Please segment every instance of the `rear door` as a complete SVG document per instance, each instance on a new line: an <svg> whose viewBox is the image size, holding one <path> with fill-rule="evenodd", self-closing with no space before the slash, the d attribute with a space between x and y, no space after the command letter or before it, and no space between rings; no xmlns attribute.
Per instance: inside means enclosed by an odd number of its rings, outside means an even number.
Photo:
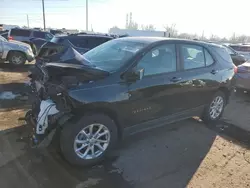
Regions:
<svg viewBox="0 0 250 188"><path fill-rule="evenodd" d="M219 70L218 65L215 61L214 57L211 54L208 49L196 44L188 43L180 44L179 48L180 50L181 60L182 78L182 82L186 84L185 99L185 103L183 103L183 109L190 109L200 107L208 103L215 92L219 87L221 78L218 73Z"/></svg>

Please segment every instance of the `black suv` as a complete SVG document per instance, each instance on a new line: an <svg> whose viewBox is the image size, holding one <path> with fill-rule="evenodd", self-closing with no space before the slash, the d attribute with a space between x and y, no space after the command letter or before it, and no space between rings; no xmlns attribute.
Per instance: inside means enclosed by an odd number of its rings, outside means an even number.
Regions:
<svg viewBox="0 0 250 188"><path fill-rule="evenodd" d="M91 49L112 39L113 39L113 37L99 34L69 34L71 35L60 36L56 36L50 41L57 44L61 44L65 46L69 46L74 48L75 49L80 53L83 54Z"/></svg>
<svg viewBox="0 0 250 188"><path fill-rule="evenodd" d="M31 83L35 96L32 110L28 112L26 118L28 122L36 127L35 141L39 143L43 139L50 137L56 132L55 138L59 138L61 150L65 158L73 164L84 165L94 164L100 161L124 136L138 131L156 127L195 116L199 116L205 123L214 123L222 116L224 108L227 104L233 87L233 78L236 70L231 58L223 46L195 41L160 38L126 37L107 42L85 53L82 58L77 58L77 63L58 63L51 62L41 66L37 64L32 71L31 78Z"/></svg>

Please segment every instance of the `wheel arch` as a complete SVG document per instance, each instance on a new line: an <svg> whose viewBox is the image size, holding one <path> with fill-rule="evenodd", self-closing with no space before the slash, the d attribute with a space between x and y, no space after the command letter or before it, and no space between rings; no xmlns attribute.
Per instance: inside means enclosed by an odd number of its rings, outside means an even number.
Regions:
<svg viewBox="0 0 250 188"><path fill-rule="evenodd" d="M9 50L7 56L6 55L6 60L9 60L10 55L15 52L17 52L22 53L25 57L27 60L27 56L23 51L17 50Z"/></svg>
<svg viewBox="0 0 250 188"><path fill-rule="evenodd" d="M226 98L226 103L230 102L229 101L230 95L230 90L226 87L221 87L220 86L219 91L223 92Z"/></svg>
<svg viewBox="0 0 250 188"><path fill-rule="evenodd" d="M121 138L123 137L123 128L121 119L119 115L118 114L116 109L112 107L112 105L104 103L97 103L99 104L84 105L84 107L75 109L74 112L74 117L71 119L74 121L78 121L82 116L90 114L103 114L107 116L113 120L114 120L115 123L117 127L118 131L118 137Z"/></svg>

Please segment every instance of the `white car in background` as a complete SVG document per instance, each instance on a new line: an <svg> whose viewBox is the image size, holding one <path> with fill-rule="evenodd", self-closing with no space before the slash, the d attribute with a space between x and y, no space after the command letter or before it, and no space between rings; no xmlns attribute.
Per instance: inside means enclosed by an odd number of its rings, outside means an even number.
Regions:
<svg viewBox="0 0 250 188"><path fill-rule="evenodd" d="M0 62L10 61L8 62L12 64L12 65L19 66L23 65L28 60L29 62L33 60L34 60L34 55L30 46L30 45L17 41L7 41L4 37L0 36Z"/></svg>
<svg viewBox="0 0 250 188"><path fill-rule="evenodd" d="M250 44L230 44L229 46L234 49L237 53L244 55L244 57L248 60L250 60Z"/></svg>

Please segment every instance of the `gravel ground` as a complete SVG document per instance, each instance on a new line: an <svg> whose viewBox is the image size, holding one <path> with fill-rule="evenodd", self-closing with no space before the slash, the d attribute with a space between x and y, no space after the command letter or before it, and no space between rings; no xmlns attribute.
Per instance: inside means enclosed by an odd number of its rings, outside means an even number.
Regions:
<svg viewBox="0 0 250 188"><path fill-rule="evenodd" d="M224 117L217 126L207 127L203 123L196 120L186 120L149 131L137 134L126 139L122 144L121 149L119 149L109 156L103 164L89 168L82 168L71 166L63 160L59 153L49 149L31 149L28 128L23 121L19 121L18 118L22 117L29 107L28 101L18 99L10 100L0 100L0 188L13 188L17 187L22 188L55 188L55 187L66 188L160 188L205 187L203 188L216 187L225 187L230 188L250 186L250 133L243 129L249 130L249 120L250 96L247 94L238 94L233 96L230 104L226 109ZM25 84L27 73L27 67L20 69L14 69L4 65L0 74L0 92L7 91L11 91L14 93L25 93Z"/></svg>

